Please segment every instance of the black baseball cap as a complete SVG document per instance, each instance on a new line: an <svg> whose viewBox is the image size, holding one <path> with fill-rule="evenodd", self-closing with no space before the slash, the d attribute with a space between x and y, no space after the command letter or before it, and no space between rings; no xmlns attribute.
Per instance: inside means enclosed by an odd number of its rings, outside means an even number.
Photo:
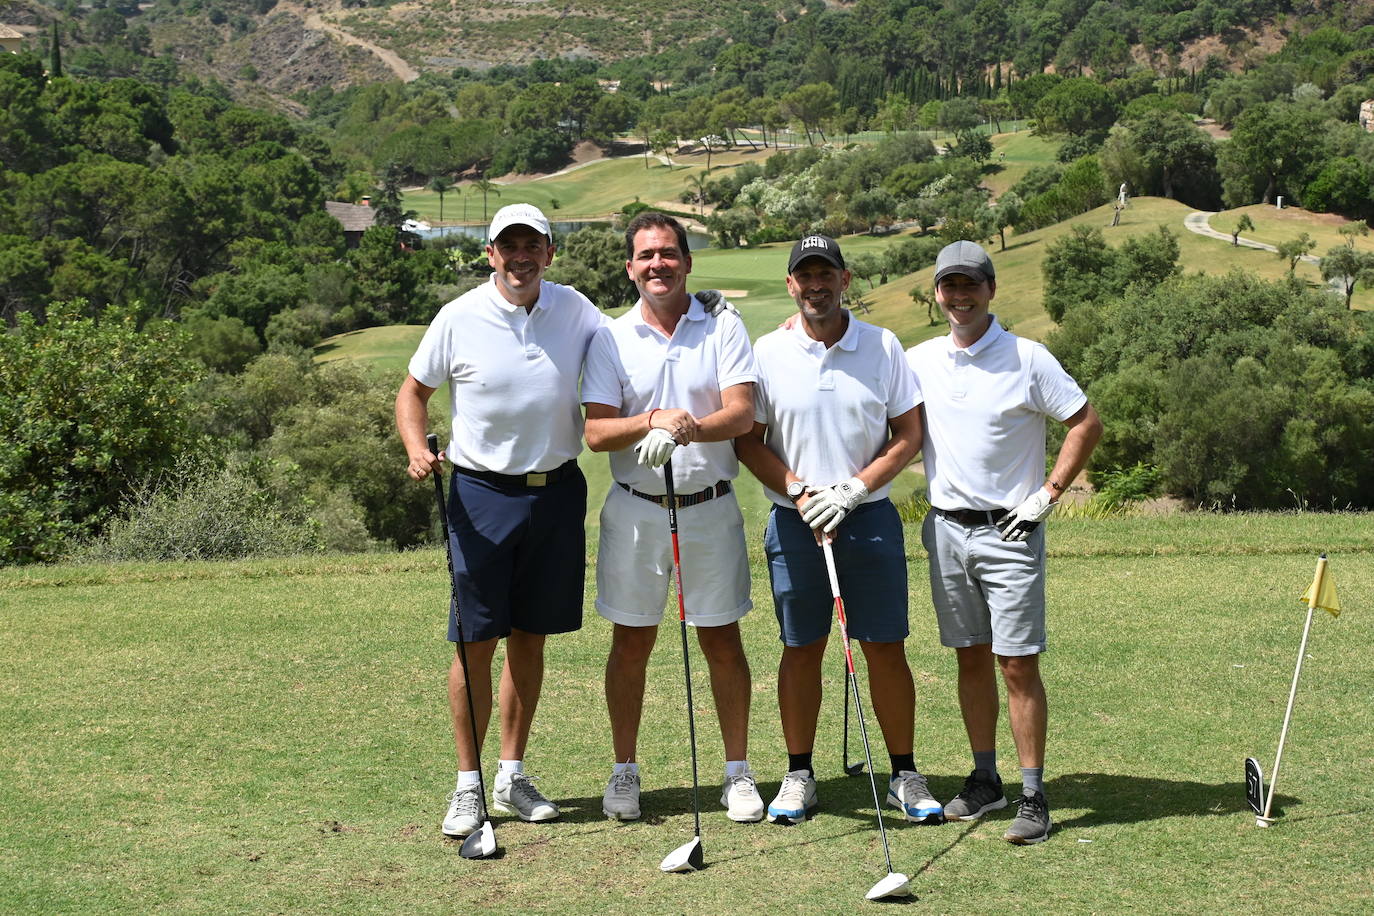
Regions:
<svg viewBox="0 0 1374 916"><path fill-rule="evenodd" d="M790 275L800 262L809 257L819 257L841 270L847 269L838 243L833 238L823 235L808 235L799 240L793 247L789 258L787 271Z"/></svg>

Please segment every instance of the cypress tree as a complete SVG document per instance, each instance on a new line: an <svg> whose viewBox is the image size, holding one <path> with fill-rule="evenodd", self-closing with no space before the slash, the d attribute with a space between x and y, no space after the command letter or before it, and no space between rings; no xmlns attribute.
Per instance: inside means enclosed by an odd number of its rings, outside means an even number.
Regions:
<svg viewBox="0 0 1374 916"><path fill-rule="evenodd" d="M62 69L60 43L57 20L52 21L50 77L57 78L63 76Z"/></svg>

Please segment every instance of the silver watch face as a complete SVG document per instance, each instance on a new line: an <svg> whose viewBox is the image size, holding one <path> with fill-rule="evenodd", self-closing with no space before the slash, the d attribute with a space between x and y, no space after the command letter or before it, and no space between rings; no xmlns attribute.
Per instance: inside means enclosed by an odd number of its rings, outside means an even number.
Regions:
<svg viewBox="0 0 1374 916"><path fill-rule="evenodd" d="M803 482L795 481L788 485L786 495L794 501L800 497L806 491L806 486Z"/></svg>

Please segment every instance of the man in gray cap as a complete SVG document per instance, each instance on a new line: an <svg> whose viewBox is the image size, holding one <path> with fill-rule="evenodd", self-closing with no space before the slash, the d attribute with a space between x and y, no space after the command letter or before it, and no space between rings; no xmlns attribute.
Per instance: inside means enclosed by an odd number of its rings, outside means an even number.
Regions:
<svg viewBox="0 0 1374 916"><path fill-rule="evenodd" d="M1102 432L1102 423L1079 387L1044 346L1006 332L988 308L996 292L995 270L986 250L971 241L946 245L937 258L934 295L949 323L950 334L910 348L905 355L925 398L923 457L931 507L921 530L942 644L955 650L958 664L958 697L975 764L958 796L943 807L947 819L971 820L1008 804L996 766L995 738L999 706L996 672L999 667L1007 688L1009 714L1021 769L1023 789L1018 812L1004 838L1015 844L1039 843L1048 837L1052 822L1042 786L1048 707L1037 658L1046 648L1044 584L1045 568L1044 518L1085 465ZM1046 475L1046 417L1064 423L1069 431L1047 480Z"/></svg>

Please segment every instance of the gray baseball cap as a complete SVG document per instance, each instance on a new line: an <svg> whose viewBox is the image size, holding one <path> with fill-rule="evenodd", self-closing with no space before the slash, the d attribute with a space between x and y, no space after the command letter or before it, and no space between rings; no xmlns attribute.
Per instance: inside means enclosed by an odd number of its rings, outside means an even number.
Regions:
<svg viewBox="0 0 1374 916"><path fill-rule="evenodd" d="M521 203L504 206L495 213L491 222L487 238L492 241L496 240L505 229L515 225L522 225L531 228L552 240L549 223L542 211L533 205Z"/></svg>
<svg viewBox="0 0 1374 916"><path fill-rule="evenodd" d="M952 274L960 274L968 276L980 282L995 280L995 271L990 256L980 245L970 241L958 241L948 245L941 250L937 258L934 281L937 285L943 277Z"/></svg>
<svg viewBox="0 0 1374 916"><path fill-rule="evenodd" d="M847 269L838 243L829 236L815 234L804 237L794 244L788 262L788 274L792 273L800 262L810 257L819 257L840 270Z"/></svg>

